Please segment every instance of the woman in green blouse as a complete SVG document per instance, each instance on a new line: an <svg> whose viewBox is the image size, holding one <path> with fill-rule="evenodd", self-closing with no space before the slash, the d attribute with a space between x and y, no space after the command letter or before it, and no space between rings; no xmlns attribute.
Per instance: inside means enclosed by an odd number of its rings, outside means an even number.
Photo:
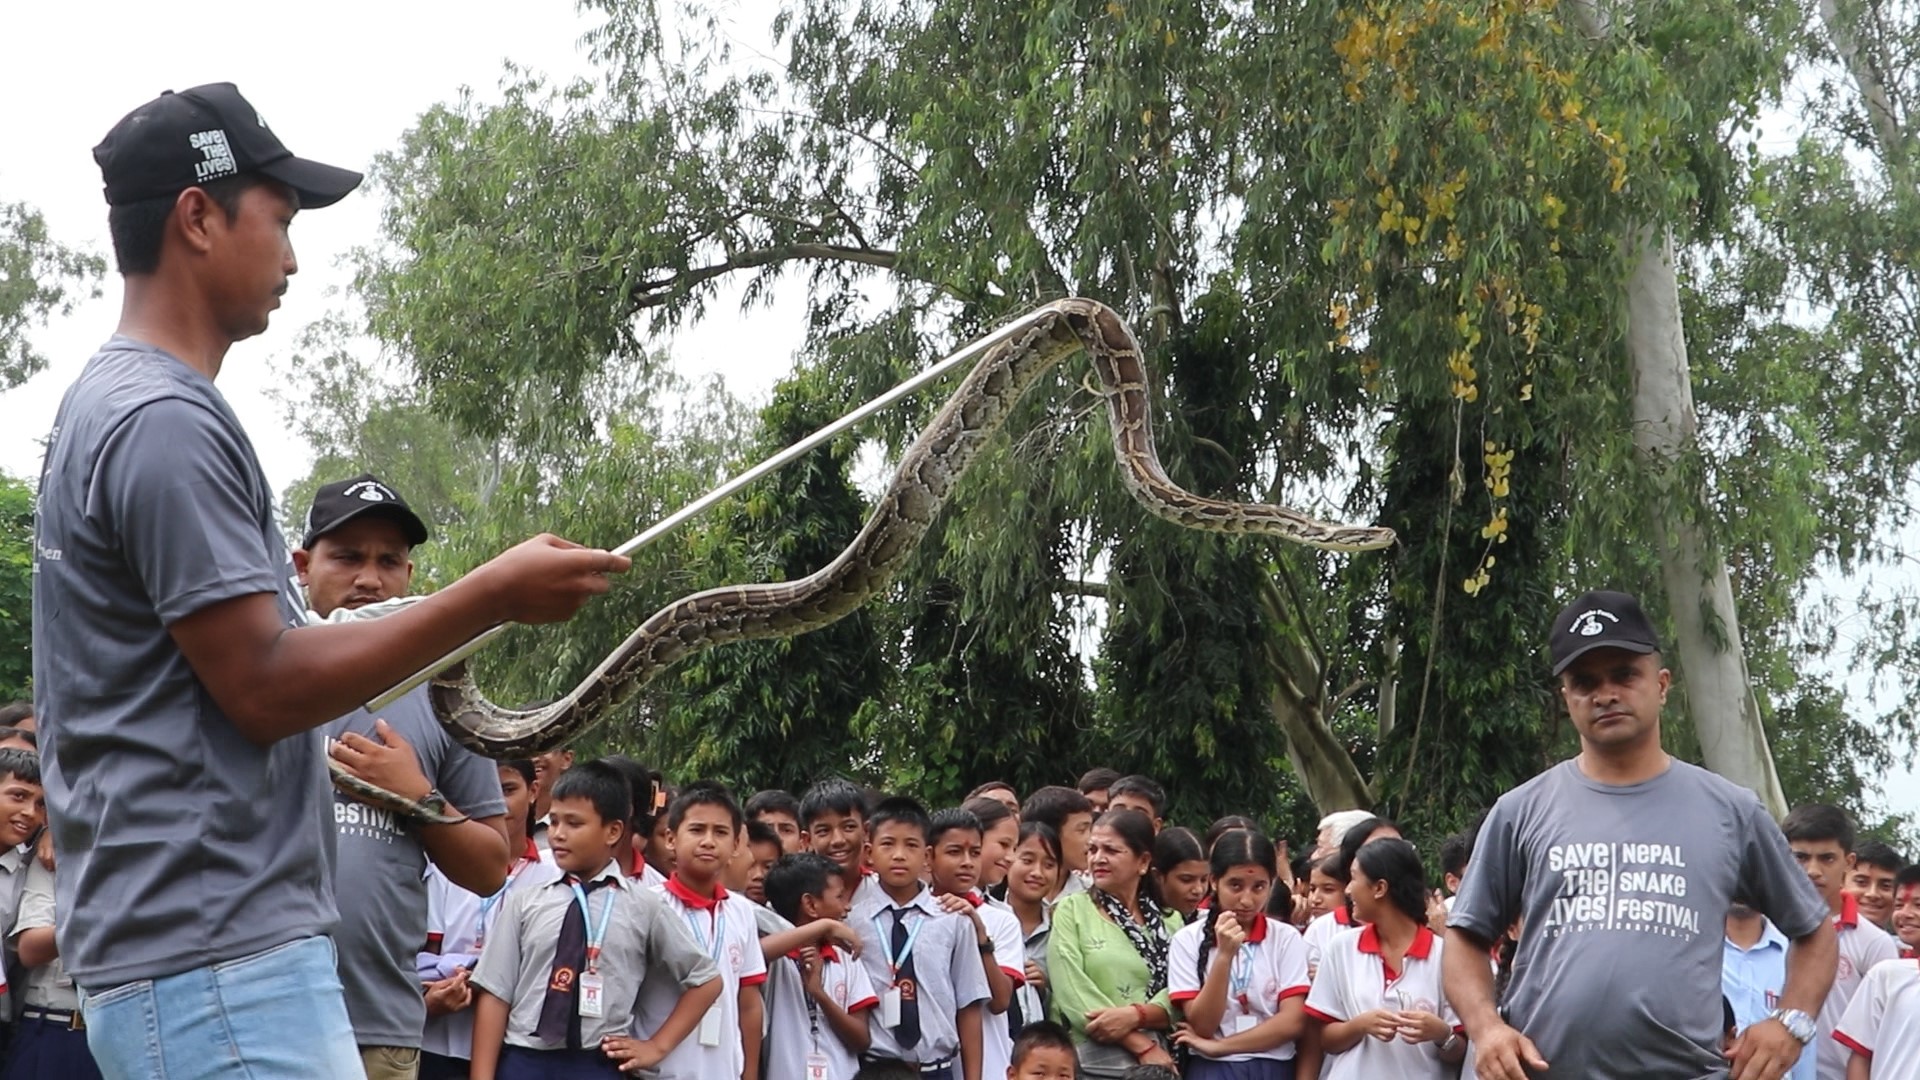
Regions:
<svg viewBox="0 0 1920 1080"><path fill-rule="evenodd" d="M1091 888L1061 900L1053 910L1048 962L1052 1017L1070 1030L1075 1041L1082 1077L1117 1078L1134 1063L1173 1065L1163 1039L1171 1024L1167 984L1167 953L1171 936L1183 925L1179 915L1163 908L1154 897L1149 875L1154 837L1151 821L1136 811L1115 809L1097 818L1087 844Z"/></svg>

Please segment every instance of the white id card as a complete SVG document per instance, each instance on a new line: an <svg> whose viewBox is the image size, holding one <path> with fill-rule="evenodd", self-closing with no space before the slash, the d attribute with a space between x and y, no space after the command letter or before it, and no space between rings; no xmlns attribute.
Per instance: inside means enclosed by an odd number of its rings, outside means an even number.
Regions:
<svg viewBox="0 0 1920 1080"><path fill-rule="evenodd" d="M896 986L888 989L881 995L878 1007L880 1022L883 1027L892 1028L897 1027L901 1021L901 1012L902 998L900 989Z"/></svg>
<svg viewBox="0 0 1920 1080"><path fill-rule="evenodd" d="M699 1044L704 1047L716 1047L720 1045L723 1020L723 1011L720 1003L716 1002L703 1016L698 1029Z"/></svg>
<svg viewBox="0 0 1920 1080"><path fill-rule="evenodd" d="M827 1057L817 1052L808 1055L805 1062L805 1080L828 1080L829 1063Z"/></svg>
<svg viewBox="0 0 1920 1080"><path fill-rule="evenodd" d="M604 990L602 977L594 973L582 973L578 979L580 1016L584 1018L597 1019L604 1016Z"/></svg>

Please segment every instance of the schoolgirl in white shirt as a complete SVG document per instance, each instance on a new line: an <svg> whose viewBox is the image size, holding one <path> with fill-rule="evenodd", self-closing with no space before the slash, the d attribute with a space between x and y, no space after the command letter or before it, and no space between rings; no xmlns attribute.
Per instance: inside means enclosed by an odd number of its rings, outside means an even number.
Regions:
<svg viewBox="0 0 1920 1080"><path fill-rule="evenodd" d="M1305 947L1297 930L1265 915L1275 877L1276 851L1270 840L1250 830L1232 830L1218 837L1210 856L1211 891L1205 918L1180 930L1171 941L1168 964L1170 998L1182 1011L1186 1024L1173 1038L1193 1053L1183 1075L1188 1080L1293 1080L1295 1043L1306 1026L1303 1000L1309 989Z"/></svg>
<svg viewBox="0 0 1920 1080"><path fill-rule="evenodd" d="M488 930L507 895L519 888L545 886L561 876L561 872L531 838L534 766L530 760L514 759L498 762L498 773L507 810L505 817L510 848L513 853L504 885L492 896L481 897L449 881L437 866L430 865L427 872L428 918L428 946L416 957L416 967L429 1007L423 1034L420 1075L425 1080L467 1075L472 1048L473 1012L466 980L478 960Z"/></svg>
<svg viewBox="0 0 1920 1080"><path fill-rule="evenodd" d="M1465 1039L1442 987L1442 941L1427 928L1427 891L1421 861L1411 844L1392 838L1368 841L1354 857L1348 889L1358 927L1333 936L1324 950L1306 1007L1309 1016L1322 1025L1320 1042L1325 1054L1321 1080L1441 1080L1465 1056Z"/></svg>

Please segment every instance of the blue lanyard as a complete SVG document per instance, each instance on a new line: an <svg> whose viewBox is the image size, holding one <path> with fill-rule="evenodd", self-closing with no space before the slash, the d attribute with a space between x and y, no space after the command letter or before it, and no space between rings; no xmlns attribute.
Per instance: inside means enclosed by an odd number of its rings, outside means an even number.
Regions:
<svg viewBox="0 0 1920 1080"><path fill-rule="evenodd" d="M519 859L499 890L489 896L481 898L477 937L483 940L490 923L490 916L493 909L499 902L513 887L517 879L534 860Z"/></svg>
<svg viewBox="0 0 1920 1080"><path fill-rule="evenodd" d="M594 973L597 968L597 962L605 936L613 904L613 898L609 890L597 924L594 924L588 895L577 881L570 884L587 924L588 935L586 948L588 973Z"/></svg>
<svg viewBox="0 0 1920 1080"><path fill-rule="evenodd" d="M882 955L888 960L891 974L894 981L898 981L900 968L906 964L921 928L926 921L924 913L922 918L913 922L898 957L890 953L892 932L891 928L882 926L881 914L894 911L896 919L905 919L909 912L887 907L884 911L874 915L873 920L881 945Z"/></svg>
<svg viewBox="0 0 1920 1080"><path fill-rule="evenodd" d="M726 925L724 909L717 904L711 909L713 913L711 940L707 937L699 924L697 911L689 910L685 912L685 918L696 939L709 953L711 959L718 963Z"/></svg>
<svg viewBox="0 0 1920 1080"><path fill-rule="evenodd" d="M1256 946L1250 941L1242 944L1233 958L1230 970L1230 995L1244 1007L1248 1005L1247 999L1247 991L1251 984L1253 973L1253 964L1252 951Z"/></svg>

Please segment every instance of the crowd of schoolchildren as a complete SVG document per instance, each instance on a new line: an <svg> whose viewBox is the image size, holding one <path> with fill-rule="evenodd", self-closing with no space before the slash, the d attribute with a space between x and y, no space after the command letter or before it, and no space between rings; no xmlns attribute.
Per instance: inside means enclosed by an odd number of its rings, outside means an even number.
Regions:
<svg viewBox="0 0 1920 1080"><path fill-rule="evenodd" d="M416 1065L423 1080L655 1076L677 1080L1070 1080L1081 1077L1133 1080L1391 1080L1458 1076L1466 1041L1441 984L1446 910L1473 851L1470 833L1447 838L1438 852L1443 888L1430 888L1422 857L1392 823L1359 810L1328 815L1310 852L1294 860L1247 817L1224 817L1201 832L1163 823L1167 797L1154 780L1102 770L1021 796L1005 783L983 784L959 806L937 810L827 778L800 795L764 790L742 804L721 784L679 786L621 755L576 764L564 753L497 763L513 861L499 890L479 897L428 867L424 941L394 962L412 971L427 1009ZM1789 1075L1845 1080L1850 1059L1911 1060L1920 1016L1920 871L1883 842L1855 843L1853 825L1838 809L1808 805L1782 822L1790 847L1831 909L1841 942L1838 977L1820 1018L1820 1039ZM4 1080L94 1078L73 982L64 977L54 944L53 859L34 842L44 823L30 709L0 710L0 900L7 955L0 1018L11 1018ZM1727 914L1723 984L1728 1034L1771 1013L1785 979L1787 940L1760 915L1738 904ZM1524 927L1516 926L1488 960L1505 975Z"/></svg>

